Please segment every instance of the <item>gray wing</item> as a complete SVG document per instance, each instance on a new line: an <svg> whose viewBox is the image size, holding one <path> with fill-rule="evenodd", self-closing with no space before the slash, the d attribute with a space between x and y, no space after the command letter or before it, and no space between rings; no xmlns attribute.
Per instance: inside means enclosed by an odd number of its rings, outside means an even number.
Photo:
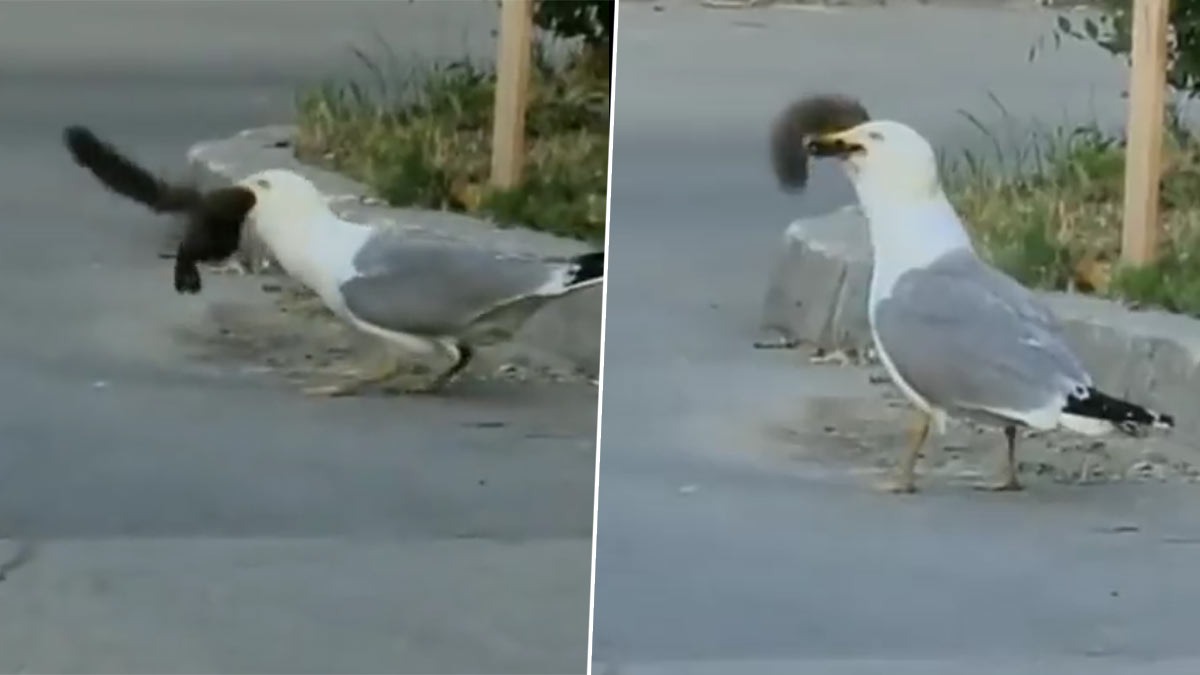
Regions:
<svg viewBox="0 0 1200 675"><path fill-rule="evenodd" d="M1067 393L1092 384L1089 375L1067 345L1056 318L1036 296L1009 277L985 264L969 251L961 251L944 256L929 267L909 271L899 278L890 297L875 306L874 321L880 344L899 374L915 391L935 405L948 409L1032 411L1043 407Z"/></svg>
<svg viewBox="0 0 1200 675"><path fill-rule="evenodd" d="M552 270L546 261L528 258L504 257L494 252L447 243L415 242L387 231L382 231L369 239L353 261L358 274L341 285L340 289L348 310L360 320L394 331L431 336L455 335L467 328L480 316L535 290L549 280Z"/></svg>

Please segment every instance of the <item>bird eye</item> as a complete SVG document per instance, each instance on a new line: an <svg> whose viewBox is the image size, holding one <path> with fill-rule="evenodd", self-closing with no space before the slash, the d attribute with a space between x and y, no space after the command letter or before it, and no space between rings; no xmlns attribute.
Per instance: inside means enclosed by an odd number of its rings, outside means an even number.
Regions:
<svg viewBox="0 0 1200 675"><path fill-rule="evenodd" d="M881 133L872 131L868 133L869 138L876 141L882 141L885 139Z"/></svg>
<svg viewBox="0 0 1200 675"><path fill-rule="evenodd" d="M270 189L270 184L267 180L263 179L258 179L256 182L257 185L265 189Z"/></svg>

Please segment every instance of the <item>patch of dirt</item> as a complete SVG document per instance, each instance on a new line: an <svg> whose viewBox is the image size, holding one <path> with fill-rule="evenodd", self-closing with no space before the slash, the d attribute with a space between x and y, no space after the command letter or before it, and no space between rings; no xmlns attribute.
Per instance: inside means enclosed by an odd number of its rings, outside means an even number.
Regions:
<svg viewBox="0 0 1200 675"><path fill-rule="evenodd" d="M881 475L893 471L908 444L908 430L916 414L891 383L882 384L885 395L876 399L817 398L806 400L803 412L791 419L767 425L766 434L789 460L834 464L852 473ZM1041 482L1084 484L1120 482L1157 482L1200 483L1200 449L1181 436L1156 433L1138 438L1117 434L1100 438L1085 437L1065 431L1045 432L1021 431L1017 443L1017 458L1022 482L1029 484ZM973 484L993 481L999 476L1006 444L1001 430L952 419L943 435L931 434L918 467L918 480Z"/></svg>
<svg viewBox="0 0 1200 675"><path fill-rule="evenodd" d="M254 291L219 296L209 302L208 322L180 329L178 337L199 361L223 364L238 363L244 371L275 374L300 387L331 383L373 365L381 350L378 339L363 334L334 317L315 295L303 288L278 277L247 276L244 280ZM581 375L534 366L514 348L501 346L480 352L459 379L552 382L582 380ZM410 367L402 371L393 384L408 386L426 382L434 369L443 369L446 363L414 359Z"/></svg>

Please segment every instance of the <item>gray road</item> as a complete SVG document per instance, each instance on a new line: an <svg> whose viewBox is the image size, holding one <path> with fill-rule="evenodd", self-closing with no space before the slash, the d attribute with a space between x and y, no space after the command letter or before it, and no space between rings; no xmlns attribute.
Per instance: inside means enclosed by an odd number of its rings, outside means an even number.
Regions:
<svg viewBox="0 0 1200 675"><path fill-rule="evenodd" d="M105 193L67 158L58 141L63 124L84 121L156 166L180 172L189 143L289 118L294 89L349 66L349 45L371 46L376 29L398 46L400 58L491 54L494 9L481 3L86 2L0 3L0 304L6 311L0 342L0 556L16 549L13 539L39 540L33 560L0 583L0 672L582 672L586 659L596 397L593 388L468 385L451 398L309 401L270 376L244 372L239 362L197 361L174 336L203 322L208 299L253 293L254 281L210 276L212 295L182 299L171 290L169 263L157 259L165 223Z"/></svg>
<svg viewBox="0 0 1200 675"><path fill-rule="evenodd" d="M989 90L1020 120L1121 122L1122 65L1087 47L1070 47L1030 66L1026 49L1052 22L1046 13L960 9L703 11L668 2L666 12L636 2L622 7L618 60L594 649L597 673L904 673L1197 672L1200 548L1184 543L1200 535L1200 492L1175 488L1042 486L1018 495L991 495L935 483L913 498L877 494L851 472L781 459L782 441L769 432L782 420L798 419L807 399L818 394L870 395L860 371L807 366L794 354L751 350L768 266L785 225L799 215L824 211L851 199L846 181L823 165L803 199L777 192L765 160L766 126L785 102L806 91L834 89L861 96L875 115L907 120L946 148L986 144L955 111L964 108L998 123ZM1113 525L1136 525L1136 533L1114 534Z"/></svg>

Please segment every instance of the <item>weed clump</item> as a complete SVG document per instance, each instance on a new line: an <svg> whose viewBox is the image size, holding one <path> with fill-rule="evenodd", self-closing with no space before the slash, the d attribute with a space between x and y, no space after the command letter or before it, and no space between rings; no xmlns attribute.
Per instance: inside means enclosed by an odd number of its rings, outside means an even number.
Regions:
<svg viewBox="0 0 1200 675"><path fill-rule="evenodd" d="M1016 144L1006 139L966 112L966 118L991 140L995 157L969 153L942 160L947 192L970 230L983 256L1027 285L1044 289L1077 291L1120 300L1136 306L1152 306L1200 317L1200 159L1200 141L1172 114L1169 120L1161 193L1161 252L1156 264L1132 269L1120 264L1125 159L1124 139L1092 125L1038 132Z"/></svg>
<svg viewBox="0 0 1200 675"><path fill-rule="evenodd" d="M527 159L521 186L502 191L489 186L495 72L466 60L413 69L398 77L359 50L355 52L367 77L343 82L330 82L303 92L298 99L298 157L344 172L368 185L390 204L470 213L487 217L503 225L522 225L564 236L599 242L604 239L607 174L610 65L604 51L584 46L557 65L537 49L526 120Z"/></svg>

